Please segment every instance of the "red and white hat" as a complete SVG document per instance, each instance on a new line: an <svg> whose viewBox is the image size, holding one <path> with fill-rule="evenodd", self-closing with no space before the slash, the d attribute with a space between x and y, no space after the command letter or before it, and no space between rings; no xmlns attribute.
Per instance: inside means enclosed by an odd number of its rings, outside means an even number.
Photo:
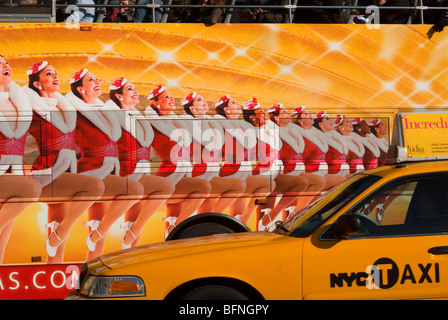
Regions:
<svg viewBox="0 0 448 320"><path fill-rule="evenodd" d="M285 108L283 104L281 103L276 103L272 105L271 105L267 111L268 113L272 113L275 112L280 111L280 110Z"/></svg>
<svg viewBox="0 0 448 320"><path fill-rule="evenodd" d="M380 118L376 118L376 119L369 121L368 124L370 126L376 127L377 126L381 123L381 119Z"/></svg>
<svg viewBox="0 0 448 320"><path fill-rule="evenodd" d="M88 70L89 69L82 69L78 71L77 71L69 81L70 84L72 84L80 80L87 74Z"/></svg>
<svg viewBox="0 0 448 320"><path fill-rule="evenodd" d="M181 105L192 104L194 99L196 98L197 94L196 92L193 92L188 94L180 101Z"/></svg>
<svg viewBox="0 0 448 320"><path fill-rule="evenodd" d="M231 98L230 95L224 95L226 96L222 96L215 104L215 107L217 107L223 104L228 102Z"/></svg>
<svg viewBox="0 0 448 320"><path fill-rule="evenodd" d="M302 106L299 106L297 107L291 111L291 115L294 115L302 113L305 109L306 111L306 107Z"/></svg>
<svg viewBox="0 0 448 320"><path fill-rule="evenodd" d="M355 125L360 125L363 120L363 118L355 118L351 120L352 124Z"/></svg>
<svg viewBox="0 0 448 320"><path fill-rule="evenodd" d="M117 90L123 87L128 81L126 78L122 77L116 79L109 85L109 89L112 90Z"/></svg>
<svg viewBox="0 0 448 320"><path fill-rule="evenodd" d="M27 75L31 75L39 72L45 68L48 64L48 62L46 61L41 61L43 62L34 63L27 71Z"/></svg>
<svg viewBox="0 0 448 320"><path fill-rule="evenodd" d="M152 99L156 97L162 93L162 92L166 90L166 87L162 85L159 85L151 91L148 95L147 97L148 99Z"/></svg>
<svg viewBox="0 0 448 320"><path fill-rule="evenodd" d="M324 118L326 116L330 116L325 112L327 111L321 111L315 115L313 115L313 119L319 120L320 119Z"/></svg>
<svg viewBox="0 0 448 320"><path fill-rule="evenodd" d="M246 110L253 110L257 109L261 107L261 106L260 102L259 104L256 98L255 97L251 100L247 101L243 103L243 109Z"/></svg>
<svg viewBox="0 0 448 320"><path fill-rule="evenodd" d="M336 121L335 119L334 125L337 126L341 125L345 117L344 115L340 115L340 114L336 116Z"/></svg>

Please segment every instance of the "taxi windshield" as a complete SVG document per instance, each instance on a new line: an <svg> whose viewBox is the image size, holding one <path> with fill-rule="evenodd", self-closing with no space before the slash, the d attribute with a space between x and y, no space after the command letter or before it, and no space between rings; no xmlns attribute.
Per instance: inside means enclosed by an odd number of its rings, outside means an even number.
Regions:
<svg viewBox="0 0 448 320"><path fill-rule="evenodd" d="M314 231L318 227L327 220L342 207L358 195L376 182L382 178L374 175L367 175L361 173L353 176L329 191L306 208L299 212L276 228L273 232L284 234L294 237L306 237Z"/></svg>

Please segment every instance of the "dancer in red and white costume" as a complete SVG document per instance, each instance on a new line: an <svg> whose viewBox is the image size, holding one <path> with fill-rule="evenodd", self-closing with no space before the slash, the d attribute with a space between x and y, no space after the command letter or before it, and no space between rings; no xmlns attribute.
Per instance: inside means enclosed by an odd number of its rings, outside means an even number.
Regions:
<svg viewBox="0 0 448 320"><path fill-rule="evenodd" d="M389 143L386 139L387 133L388 135L388 130L386 126L381 119L377 118L368 122L369 127L370 125L371 134L368 135L368 138L379 147L380 151L380 155L378 159L378 166L383 166L386 162L388 152L389 148Z"/></svg>
<svg viewBox="0 0 448 320"><path fill-rule="evenodd" d="M104 250L105 238L112 224L131 207L141 199L143 194L143 187L139 182L119 176L120 164L117 155L117 145L122 133L121 125L116 115L116 109L109 108L98 98L101 94L101 86L96 76L85 68L75 73L70 81L72 90L65 96L77 109L76 143L80 150L80 157L78 161L78 172L101 179L105 185L105 190L101 199L92 205L88 210L89 220L85 225L91 228L86 240L88 249L86 260L89 260L102 254Z"/></svg>
<svg viewBox="0 0 448 320"><path fill-rule="evenodd" d="M316 116L313 117L303 106L296 108L297 113L293 117L293 123L297 124L305 142L304 156L305 166L305 172L312 173L322 176L325 180L325 184L322 191L324 191L329 189L340 183L341 179L339 176L328 173L328 165L326 161L326 155L329 149L329 147L323 132L314 126Z"/></svg>
<svg viewBox="0 0 448 320"><path fill-rule="evenodd" d="M380 150L377 144L367 137L371 134L370 128L366 120L362 118L356 118L352 120L354 131L358 135L353 135L353 138L356 139L363 144L365 148L365 152L363 158L363 165L365 170L378 167L378 159L380 156Z"/></svg>
<svg viewBox="0 0 448 320"><path fill-rule="evenodd" d="M272 122L276 124L282 143L280 151L280 157L284 165L283 175L278 175L276 179L276 189L281 190L279 184L284 185L280 179L289 179L291 188L296 188L295 193L300 193L289 206L284 209L282 219L283 221L296 212L300 211L304 207L324 188L325 182L324 178L315 174L305 172L305 167L303 158L303 154L305 147L305 142L299 130L298 126L292 123L291 114L282 104L274 104L268 109L268 113ZM293 114L297 114L297 110L293 110Z"/></svg>
<svg viewBox="0 0 448 320"><path fill-rule="evenodd" d="M215 114L214 118L222 127L224 131L223 162L219 174L222 177L230 177L244 180L251 175L252 168L249 160L248 162L248 150L255 147L257 140L255 135L251 136L247 135L254 130L246 131L248 124L244 120L239 118L242 114L242 107L238 102L229 95L224 95L215 104Z"/></svg>
<svg viewBox="0 0 448 320"><path fill-rule="evenodd" d="M36 141L39 155L35 161L30 175L41 182L43 189L40 198L40 202L47 202L48 210L48 220L49 236L46 243L47 263L59 263L63 261L66 242L72 227L78 219L104 192L104 183L98 178L77 174L77 162L75 146L76 110L65 97L59 93L59 79L55 68L47 62L36 63L28 70L29 84L24 89L31 102L33 113L33 120L29 130L30 133Z"/></svg>
<svg viewBox="0 0 448 320"><path fill-rule="evenodd" d="M198 214L210 212L222 212L231 206L236 199L241 196L246 187L245 181L241 179L225 177L220 176L220 166L225 139L225 128L215 119L207 115L209 109L207 101L200 95L195 92L186 95L182 100L181 104L184 108L186 114L181 116L193 139L191 151L193 162L192 177L210 181L211 187L211 191L209 196L198 209Z"/></svg>
<svg viewBox="0 0 448 320"><path fill-rule="evenodd" d="M174 98L165 86L159 85L151 91L148 97L150 100L150 106L146 108L145 113L146 117L149 118L154 130L154 141L152 145L156 154L162 161L157 173L158 176L166 177L172 180L176 186L173 194L167 201L167 213L164 219L165 225L165 239L175 226L196 212L199 207L208 196L211 190L210 182L206 180L191 177L192 166L190 160L190 148L192 143L192 139L183 121L179 121L179 117L174 114L175 107Z"/></svg>
<svg viewBox="0 0 448 320"><path fill-rule="evenodd" d="M269 226L270 218L270 212L272 211L277 214L283 209L274 205L269 201L264 205L256 207L255 202L256 198L266 198L276 187L275 178L283 171L283 166L279 156L281 142L277 132L271 128L266 128L267 120L267 116L265 111L255 97L251 100L247 101L243 104L243 116L245 121L250 125L247 131L251 130L255 131L255 134L258 139L256 146L249 150L249 157L248 159L255 162L255 166L252 171L252 177L257 177L259 180L264 179L265 184L270 184L269 188L263 188L263 190L257 190L253 192L253 196L249 203L248 207L241 219L243 223L247 224L253 212L256 211L257 215L256 220L256 226L258 230L265 229Z"/></svg>
<svg viewBox="0 0 448 320"><path fill-rule="evenodd" d="M251 198L256 194L268 194L270 190L270 183L269 179L252 175L252 165L249 159L250 150L256 147L257 141L256 133L253 129L253 126L240 118L242 114L242 108L240 104L228 94L220 98L215 104L215 110L216 114L214 118L223 127L225 136L224 151L223 157L224 161L220 171L220 176L234 178L242 180L245 184L245 188L243 194L235 200L229 208L229 215L241 220L246 211L252 212L255 208L254 199Z"/></svg>
<svg viewBox="0 0 448 320"><path fill-rule="evenodd" d="M349 151L347 155L347 162L350 167L350 172L351 174L362 171L364 170L363 157L365 152L365 148L361 142L356 139L356 135L353 131L353 124L351 120L346 117L342 115L338 115L338 119L336 121L336 129L343 137L346 141L348 146Z"/></svg>
<svg viewBox="0 0 448 320"><path fill-rule="evenodd" d="M24 177L23 157L25 150L25 145L26 135L32 119L32 111L30 103L24 92L16 83L11 80L12 71L6 59L0 55L0 264L4 259L4 255L6 246L11 234L15 218L19 215L33 202L37 200L41 192L42 188L38 181L29 177Z"/></svg>
<svg viewBox="0 0 448 320"><path fill-rule="evenodd" d="M270 119L265 125L265 129L273 133L279 147L278 158L282 160L282 165L285 165L284 158L287 162L287 166L274 177L275 184L275 188L268 198L268 209L264 209L264 214L258 225L258 230L266 230L273 224L279 213L285 210L291 214L293 213L300 193L304 192L308 187L308 180L298 174L291 174L296 168L296 166L300 166L300 162L296 162L292 168L291 159L287 159L284 151L282 154L283 146L285 142L285 149L293 145L299 150L297 137L293 137L288 131L286 127L291 121L290 115L282 104L277 103L272 105L267 111ZM279 202L275 205L276 199L280 196ZM282 219L287 218L285 212Z"/></svg>
<svg viewBox="0 0 448 320"><path fill-rule="evenodd" d="M313 128L314 121L312 116L305 107L299 106L294 110L295 112L292 118L294 123L298 125L298 129L305 142L304 152L303 150L305 168L305 172L317 174L323 177L328 173L328 166L326 162L326 154L328 150L328 145L320 131L314 127Z"/></svg>
<svg viewBox="0 0 448 320"><path fill-rule="evenodd" d="M323 132L323 136L329 147L326 156L326 160L328 167L328 174L335 174L344 178L347 178L350 174L350 169L346 159L349 151L347 141L342 137L340 133L335 130L335 123L325 111L320 111L315 117L313 126L315 127ZM338 121L341 118L337 118Z"/></svg>
<svg viewBox="0 0 448 320"><path fill-rule="evenodd" d="M221 124L225 132L224 161L220 171L220 176L236 178L243 180L246 184L243 194L234 201L229 209L229 214L234 217L240 220L244 217L244 223L248 223L248 218L256 208L255 201L259 196L264 196L270 193L271 187L270 179L257 175L252 175L252 164L250 160L251 154L256 147L258 142L256 132L253 125L240 118L243 112L240 104L234 99L227 94L218 100L215 104L215 110L216 114L214 118Z"/></svg>
<svg viewBox="0 0 448 320"><path fill-rule="evenodd" d="M122 133L121 137L118 141L118 152L120 163L120 175L140 182L144 188L144 195L141 201L132 206L125 214L125 223L121 226L126 230L122 241L122 249L138 246L140 241L142 231L147 221L166 201L173 194L175 187L173 181L165 177L151 175L150 168L150 156L151 148L154 138L154 132L151 125L141 112L134 108L140 102L138 92L133 84L124 77L117 79L109 86L110 92L109 96L111 100L107 101L105 105L122 110L116 112L122 128Z"/></svg>

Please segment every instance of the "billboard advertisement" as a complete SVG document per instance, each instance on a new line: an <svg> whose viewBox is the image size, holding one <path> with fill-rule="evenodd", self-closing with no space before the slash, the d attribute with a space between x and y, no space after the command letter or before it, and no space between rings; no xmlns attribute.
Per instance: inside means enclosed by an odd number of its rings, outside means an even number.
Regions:
<svg viewBox="0 0 448 320"><path fill-rule="evenodd" d="M397 111L438 110L446 106L447 58L444 49L447 40L442 32L429 40L425 35L429 27L424 25L386 25L374 30L361 25L253 24L219 24L209 27L199 24L21 24L0 24L2 43L0 55L1 157L0 161L2 205L0 244L2 265L80 263L101 254L142 244L163 241L172 228L187 217L205 212L221 212L234 216L254 230L265 230L275 221L296 213L315 197L356 172L383 165L389 145L393 117ZM261 207L253 202L258 198L269 199Z"/></svg>

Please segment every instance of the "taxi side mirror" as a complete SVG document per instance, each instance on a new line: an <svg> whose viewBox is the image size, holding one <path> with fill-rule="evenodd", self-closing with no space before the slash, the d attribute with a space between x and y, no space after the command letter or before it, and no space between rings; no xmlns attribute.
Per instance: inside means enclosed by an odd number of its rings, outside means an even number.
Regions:
<svg viewBox="0 0 448 320"><path fill-rule="evenodd" d="M332 229L330 233L333 238L338 239L346 239L350 237L350 236L359 232L361 228L361 221L360 217L354 214L345 214L338 218L334 224L333 223Z"/></svg>

